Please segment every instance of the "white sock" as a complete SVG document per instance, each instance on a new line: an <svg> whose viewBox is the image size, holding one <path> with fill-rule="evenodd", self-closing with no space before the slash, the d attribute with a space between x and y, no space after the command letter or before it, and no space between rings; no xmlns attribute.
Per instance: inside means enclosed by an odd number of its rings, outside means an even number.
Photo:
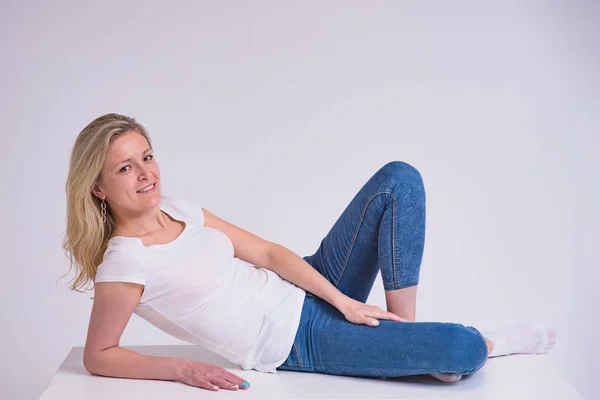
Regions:
<svg viewBox="0 0 600 400"><path fill-rule="evenodd" d="M453 383L458 381L462 378L462 374L446 373L432 373L428 375L430 375L439 380L448 383Z"/></svg>
<svg viewBox="0 0 600 400"><path fill-rule="evenodd" d="M510 326L494 331L488 332L481 332L483 336L490 340L493 344L492 350L488 357L493 357L514 354L540 354L549 351L555 343L556 339L556 332L551 328L542 325L531 323L521 323Z"/></svg>

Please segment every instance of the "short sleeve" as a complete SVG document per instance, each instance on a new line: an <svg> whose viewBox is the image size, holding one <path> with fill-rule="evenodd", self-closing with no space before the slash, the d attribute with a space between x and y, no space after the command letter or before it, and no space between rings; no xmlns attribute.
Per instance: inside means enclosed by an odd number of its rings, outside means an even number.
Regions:
<svg viewBox="0 0 600 400"><path fill-rule="evenodd" d="M201 205L196 202L180 199L173 199L164 195L162 198L162 203L173 209L178 213L185 219L191 218L194 223L200 226L205 226L204 214Z"/></svg>
<svg viewBox="0 0 600 400"><path fill-rule="evenodd" d="M181 208L185 210L188 214L193 216L199 226L204 226L205 222L204 220L204 216L202 208L198 203L185 200L177 200L177 203L180 204Z"/></svg>
<svg viewBox="0 0 600 400"><path fill-rule="evenodd" d="M113 249L109 249L105 254L103 260L97 269L95 282L129 282L146 285L146 281L141 264L135 255L125 250Z"/></svg>

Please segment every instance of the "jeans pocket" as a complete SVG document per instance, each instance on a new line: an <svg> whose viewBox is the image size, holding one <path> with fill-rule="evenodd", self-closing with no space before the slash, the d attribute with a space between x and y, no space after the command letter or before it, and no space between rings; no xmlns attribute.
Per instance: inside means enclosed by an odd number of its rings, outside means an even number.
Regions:
<svg viewBox="0 0 600 400"><path fill-rule="evenodd" d="M297 341L294 341L292 347L292 348L287 358L283 364L283 365L290 366L297 366L301 367L302 366L302 362L299 348L296 342Z"/></svg>

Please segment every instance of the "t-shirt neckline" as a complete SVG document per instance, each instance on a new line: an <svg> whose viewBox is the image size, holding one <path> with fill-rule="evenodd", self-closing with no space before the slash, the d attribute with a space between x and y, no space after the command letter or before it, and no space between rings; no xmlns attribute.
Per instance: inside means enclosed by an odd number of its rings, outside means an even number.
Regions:
<svg viewBox="0 0 600 400"><path fill-rule="evenodd" d="M188 231L190 227L190 222L185 220L183 217L166 202L164 197L162 197L159 205L160 209L172 219L176 221L184 222L184 228L180 234L174 239L170 242L162 244L144 245L142 239L138 237L116 236L108 240L112 241L118 238L120 240L131 240L139 244L140 247L144 249L163 249L171 247L181 240L181 239Z"/></svg>

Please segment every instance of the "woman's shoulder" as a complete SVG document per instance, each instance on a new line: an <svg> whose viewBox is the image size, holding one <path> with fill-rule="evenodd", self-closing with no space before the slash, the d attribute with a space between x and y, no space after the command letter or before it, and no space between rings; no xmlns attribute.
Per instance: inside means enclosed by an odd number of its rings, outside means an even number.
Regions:
<svg viewBox="0 0 600 400"><path fill-rule="evenodd" d="M126 259L136 257L136 248L137 250L136 242L139 238L120 236L116 236L109 239L103 254L103 260Z"/></svg>
<svg viewBox="0 0 600 400"><path fill-rule="evenodd" d="M169 211L174 211L178 217L183 218L186 222L190 221L203 226L204 224L204 217L201 205L198 202L181 198L175 198L170 196L162 195L161 198L161 208L166 209Z"/></svg>

